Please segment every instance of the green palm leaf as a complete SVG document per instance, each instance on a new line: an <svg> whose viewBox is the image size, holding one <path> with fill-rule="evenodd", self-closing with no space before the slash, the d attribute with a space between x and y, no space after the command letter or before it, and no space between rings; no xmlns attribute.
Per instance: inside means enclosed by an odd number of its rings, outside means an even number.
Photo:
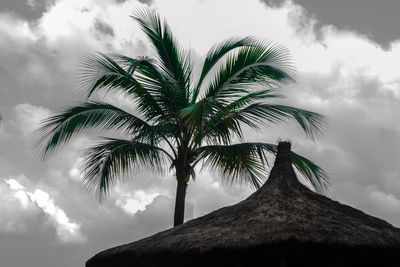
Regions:
<svg viewBox="0 0 400 267"><path fill-rule="evenodd" d="M87 95L89 97L95 92L106 92L115 91L124 94L137 101L140 110L149 119L162 115L163 111L151 93L151 88L146 88L130 74L136 69L132 67L129 69L124 69L124 66L120 66L113 58L101 53L96 54L90 54L84 57L81 61L81 68L78 77L78 84ZM136 67L146 63L151 64L151 60L147 58L140 58L134 61Z"/></svg>
<svg viewBox="0 0 400 267"><path fill-rule="evenodd" d="M204 160L204 166L208 166L213 169L220 170L224 178L231 182L248 183L252 184L255 188L259 188L263 183L267 177L267 173L264 164L268 163L266 155L266 152L273 152L275 147L271 144L259 143L239 143L241 144L227 145L217 145L203 146L196 151L198 160Z"/></svg>
<svg viewBox="0 0 400 267"><path fill-rule="evenodd" d="M162 172L165 168L165 157L170 155L164 150L158 147L143 143L127 140L106 138L103 142L88 149L84 155L83 169L84 171L84 183L88 189L96 191L100 196L104 196L108 194L110 189L116 182L120 174L125 175L131 170L136 167L137 168L143 167Z"/></svg>
<svg viewBox="0 0 400 267"><path fill-rule="evenodd" d="M330 179L326 172L312 161L292 151L291 152L291 157L293 166L297 169L302 176L309 181L314 188L320 193L325 193L323 192L329 191L330 185ZM266 144L268 148L267 152L274 153L272 154L276 155L278 150L278 146L273 144Z"/></svg>
<svg viewBox="0 0 400 267"><path fill-rule="evenodd" d="M331 180L326 172L312 161L293 152L291 152L292 160L293 164L303 177L305 177L319 193L329 192L330 187L331 183Z"/></svg>
<svg viewBox="0 0 400 267"><path fill-rule="evenodd" d="M206 97L213 96L220 101L224 102L232 98L238 98L247 93L249 86L253 86L257 84L266 85L270 87L278 85L285 80L294 80L294 71L289 59L289 54L286 49L280 46L265 44L261 42L257 45L240 48L237 54L229 56L226 61L224 66L219 70L207 90Z"/></svg>
<svg viewBox="0 0 400 267"><path fill-rule="evenodd" d="M145 9L137 9L132 18L138 22L143 31L147 36L155 49L158 57L161 69L175 80L182 95L184 95L187 101L189 100L189 91L185 89L190 88L190 78L192 71L192 65L188 53L178 45L168 25L165 21L162 24L158 13Z"/></svg>
<svg viewBox="0 0 400 267"><path fill-rule="evenodd" d="M176 87L176 82L169 76L164 73L155 62L155 60L146 57L142 57L135 59L123 55L113 54L112 57L117 62L121 64L127 71L129 73L133 75L134 79L140 83L142 87L146 89L157 103L158 107L162 110L162 114L157 114L150 119L164 120L172 117L176 118L177 113L183 108L187 106L187 102L186 95L181 93ZM149 113L153 108L150 106L139 103L139 109L143 112ZM148 106L149 111L143 108Z"/></svg>
<svg viewBox="0 0 400 267"><path fill-rule="evenodd" d="M121 109L109 104L95 101L89 101L70 108L58 114L52 116L42 121L40 126L35 132L33 137L34 141L34 146L37 151L41 150L41 153L43 157L56 150L61 144L67 144L73 135L77 135L88 129L99 129L105 131L112 131L122 130L129 135L134 136L139 133L146 136L154 141L162 137L157 130L151 125L139 118Z"/></svg>
<svg viewBox="0 0 400 267"><path fill-rule="evenodd" d="M240 139L243 137L240 125L240 121L232 119L240 110L242 108L256 102L271 98L279 98L281 97L276 90L268 89L249 93L226 105L219 103L212 97L208 97L203 99L183 110L182 110L181 114L185 117L185 121L189 126L196 127L195 136L196 143L200 144L204 137L208 138L212 136L213 140L212 142L223 143L227 144L231 141L232 133L235 133ZM255 128L257 126L250 121L246 122ZM214 139L216 136L217 140Z"/></svg>
<svg viewBox="0 0 400 267"><path fill-rule="evenodd" d="M197 150L197 162L204 159L204 165L212 168L221 170L222 174L231 182L236 181L252 184L255 188L259 188L265 180L267 176L266 167L268 164L267 154L272 154L276 155L277 151L277 145L265 143L239 143L241 144L225 145L203 146ZM308 180L318 192L322 193L329 190L330 180L326 172L312 161L292 151L291 156L293 165L299 172L302 176Z"/></svg>
<svg viewBox="0 0 400 267"><path fill-rule="evenodd" d="M240 137L242 137L239 123L243 123L253 128L258 130L259 128L258 124L264 124L267 122L274 123L278 123L286 121L289 119L294 119L302 128L308 137L314 139L319 133L323 133L326 126L327 118L321 114L284 105L257 103L253 103L239 110L228 113L226 117L220 117L218 122L209 125L217 127L210 127L209 130L208 135L213 135L215 130L218 130L221 125L232 125L231 130Z"/></svg>
<svg viewBox="0 0 400 267"><path fill-rule="evenodd" d="M243 38L233 38L226 40L219 44L211 48L207 54L203 64L203 67L201 72L200 77L194 90L192 97L192 102L193 104L196 100L200 91L201 86L203 81L207 75L219 60L223 57L228 53L237 48L245 46L250 46L255 44L255 39L250 37Z"/></svg>
<svg viewBox="0 0 400 267"><path fill-rule="evenodd" d="M102 90L108 91L112 89L118 90L132 96L134 90L140 86L127 71L126 71L117 63L113 59L106 55L101 53L95 54L88 54L81 59L80 64L81 69L78 75L78 80L79 84L89 98L95 91Z"/></svg>
<svg viewBox="0 0 400 267"><path fill-rule="evenodd" d="M137 58L133 58L123 55L114 53L110 55L110 59L111 58L121 66L123 67L128 74L133 75L138 67L145 65L146 66L151 66L152 68L156 62L155 60L149 57L145 56L140 56Z"/></svg>

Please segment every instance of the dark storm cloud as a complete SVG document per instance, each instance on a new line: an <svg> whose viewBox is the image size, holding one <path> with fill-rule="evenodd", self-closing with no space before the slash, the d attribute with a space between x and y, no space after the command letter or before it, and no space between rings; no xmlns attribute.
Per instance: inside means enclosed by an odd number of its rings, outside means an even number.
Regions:
<svg viewBox="0 0 400 267"><path fill-rule="evenodd" d="M24 0L1 0L0 5L0 11L4 12L8 12L16 14L30 21L36 20L41 17L50 3L54 1L50 0L38 0L34 1Z"/></svg>
<svg viewBox="0 0 400 267"><path fill-rule="evenodd" d="M319 26L331 24L341 29L355 31L367 36L378 43L386 47L393 41L400 39L400 31L398 15L400 8L400 1L396 0L383 0L379 1L373 0L336 0L332 1L310 0L294 0L292 1L304 7L310 15L315 16L319 22ZM285 0L262 0L268 4L276 6L285 2Z"/></svg>

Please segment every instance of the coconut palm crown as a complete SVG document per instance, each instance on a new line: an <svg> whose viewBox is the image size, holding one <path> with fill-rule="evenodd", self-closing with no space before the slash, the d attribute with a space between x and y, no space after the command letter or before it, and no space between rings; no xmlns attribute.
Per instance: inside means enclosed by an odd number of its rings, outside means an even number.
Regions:
<svg viewBox="0 0 400 267"><path fill-rule="evenodd" d="M244 182L259 188L266 176L267 155L277 151L276 145L258 142L245 142L242 129L244 125L257 130L263 124L284 122L293 118L311 139L324 128L325 117L320 114L285 105L266 103L270 100L283 97L276 91L284 81L294 81L294 71L288 52L284 47L250 37L229 39L211 48L205 58L199 75L193 75L193 63L188 52L178 45L167 23L161 20L156 12L149 10L137 10L132 17L140 26L155 51L155 58L145 57L133 58L117 54L107 55L100 53L88 55L82 61L79 81L88 99L42 121L34 136L35 147L44 158L70 141L71 137L92 128L111 133L123 133L127 139L102 137L99 143L85 150L83 163L84 181L87 188L105 197L119 179L136 167L144 167L161 171L174 170L177 184L174 219L175 226L183 223L186 191L190 178L195 178L195 167L200 163L205 167L220 170L224 178L232 182ZM292 152L293 165L318 189L327 186L328 178L322 169L306 158ZM139 116L108 103L91 100L92 95L99 93L121 93L131 100Z"/></svg>

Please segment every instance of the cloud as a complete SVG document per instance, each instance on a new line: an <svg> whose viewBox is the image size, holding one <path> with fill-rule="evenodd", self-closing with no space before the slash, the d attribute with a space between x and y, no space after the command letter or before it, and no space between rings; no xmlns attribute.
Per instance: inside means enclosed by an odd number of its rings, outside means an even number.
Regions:
<svg viewBox="0 0 400 267"><path fill-rule="evenodd" d="M116 52L132 56L152 54L148 44L129 15L137 6L144 6L137 1L85 0L56 0L35 23L5 13L0 14L0 60L1 97L0 110L4 119L0 127L0 175L7 178L7 183L0 180L0 235L11 241L0 247L0 258L6 258L5 266L54 266L62 262L67 266L76 266L101 249L139 239L172 226L176 182L172 173L161 176L143 170L134 172L128 182L119 184L109 198L101 203L94 197L86 192L81 182L81 151L93 142L90 134L73 139L70 145L46 162L38 161L19 138L28 136L39 120L53 112L84 99L73 81L80 56L89 51ZM228 37L253 35L288 46L298 70L298 84L284 86L282 93L288 96L284 103L323 113L330 118L328 133L314 143L306 138L297 125L291 123L263 128L259 133L245 131L249 141L275 142L279 137L293 139L295 151L307 156L325 168L334 179L332 197L399 225L400 174L398 154L400 131L399 105L400 79L397 67L400 56L400 41L393 42L387 51L358 33L340 30L332 26L315 27L318 21L307 14L306 10L290 1L268 7L260 1L223 0L219 1L182 1L170 0L151 3L169 23L178 40L201 62L210 46ZM197 175L196 181L190 181L187 194L187 220L202 215L218 208L235 203L247 197L254 189L222 183L218 174L206 171ZM119 94L106 99L132 112L132 104ZM16 176L15 173L27 173L30 177ZM15 252L26 255L25 262ZM6 257L13 252L14 257Z"/></svg>
<svg viewBox="0 0 400 267"><path fill-rule="evenodd" d="M57 231L57 234L61 241L66 242L82 242L86 241L86 237L84 237L80 231L80 224L73 222L72 223L63 210L54 204L54 200L50 198L48 193L37 188L34 192L28 194L33 202L39 206L51 219L53 224Z"/></svg>
<svg viewBox="0 0 400 267"><path fill-rule="evenodd" d="M383 192L376 188L376 186L369 186L368 185L367 190L369 193L369 197L372 203L373 202L379 208L383 209L390 212L397 212L400 205L400 199L396 198L393 194L389 193Z"/></svg>
<svg viewBox="0 0 400 267"><path fill-rule="evenodd" d="M114 35L114 31L111 25L107 24L108 23L103 22L100 20L96 20L94 26L94 27L98 32L107 36L113 37Z"/></svg>
<svg viewBox="0 0 400 267"><path fill-rule="evenodd" d="M82 171L81 168L83 162L83 158L82 157L78 157L73 164L72 168L69 171L69 175L72 180L77 181L82 181L83 177Z"/></svg>
<svg viewBox="0 0 400 267"><path fill-rule="evenodd" d="M0 221L0 234L13 234L20 235L26 233L31 230L30 223L32 223L31 218L35 218L39 215L40 211L33 206L30 206L30 202L26 194L22 191L23 187L17 182L10 181L10 184L6 184L2 179L0 182L0 208L1 212Z"/></svg>
<svg viewBox="0 0 400 267"><path fill-rule="evenodd" d="M375 185L380 191L397 199L400 195L398 176L393 174L400 172L399 163L397 159L400 121L399 114L400 75L396 67L400 52L399 41L392 42L389 49L385 49L364 36L355 32L340 30L331 25L316 28L317 20L309 16L304 8L290 1L285 2L281 5L267 8L256 1L247 2L245 10L239 1L231 1L226 5L222 2L215 4L207 1L182 4L181 8L190 11L177 14L163 2L159 1L154 4L171 25L179 40L183 40L184 45L202 54L214 43L230 36L245 36L249 34L275 41L288 47L291 52L298 71L298 84L283 87L282 93L288 96L284 103L323 113L329 117L329 128L326 136L322 136L314 143L306 140L298 127L291 124L264 128L260 134L247 133L248 140L275 142L278 137L291 139L296 143L295 150L302 153L315 161L327 170L334 179L333 197L374 214L379 210L381 216L385 211L390 222L400 224L400 218L390 212L389 208L368 205L368 196L356 200L352 195L351 190L346 190L344 181L352 180L363 190ZM207 20L197 24L206 10L223 10L217 5L224 5L225 14L207 12ZM186 21L194 26L189 29L182 25L181 21ZM202 205L195 196L192 201L196 201L195 209ZM392 205L398 205L397 201L391 201ZM206 38L199 32L208 33ZM174 6L173 0L169 5ZM269 25L281 25L275 27Z"/></svg>
<svg viewBox="0 0 400 267"><path fill-rule="evenodd" d="M76 75L78 62L84 54L96 51L109 52L107 51L119 52L133 56L143 54L146 48L133 32L134 21L128 15L140 3L136 1L131 1L121 4L117 4L107 0L99 1L64 1L60 0L49 6L39 19L34 23L8 13L0 13L0 55L2 59L0 63L0 78L3 82L0 86L0 91L7 96L7 101L2 101L1 106L8 108L23 103L49 107L54 110L60 109L68 103L81 98L80 89L76 84Z"/></svg>
<svg viewBox="0 0 400 267"><path fill-rule="evenodd" d="M136 231L134 240L148 236L167 229L171 228L173 224L173 213L175 200L171 198L163 195L159 195L154 199L152 203L148 205L144 211L138 211L135 215L134 221L135 223L135 231ZM185 217L187 221L193 218L193 205L190 204L190 202L186 202L185 209Z"/></svg>
<svg viewBox="0 0 400 267"><path fill-rule="evenodd" d="M137 190L132 193L128 192L124 194L118 190L117 190L117 194L119 195L115 203L116 205L117 206L121 208L126 212L130 214L134 214L138 212L139 211L144 211L149 204L151 204L156 197L159 196L159 193L146 193L145 191L141 190Z"/></svg>
<svg viewBox="0 0 400 267"><path fill-rule="evenodd" d="M49 217L50 222L55 229L58 237L61 241L66 243L85 242L86 238L80 231L80 224L71 221L64 211L54 203L54 201L47 192L40 189L36 189L31 192L26 190L26 189L16 178L10 178L4 180L11 190L14 191L13 197L19 201L23 209L30 209L38 207L45 214ZM14 224L12 221L5 225L6 230ZM27 180L23 175L19 179Z"/></svg>
<svg viewBox="0 0 400 267"><path fill-rule="evenodd" d="M51 112L49 109L39 106L35 106L28 103L19 104L14 107L15 115L15 120L14 122L18 129L23 135L25 138L29 138L38 127L39 123L46 118L50 116ZM31 140L26 140L29 141Z"/></svg>
<svg viewBox="0 0 400 267"><path fill-rule="evenodd" d="M11 14L14 16L18 16L23 18L31 22L33 22L40 18L46 10L55 0L25 0L21 1L9 0L4 0L0 3L2 4L1 9L2 12L6 12Z"/></svg>
<svg viewBox="0 0 400 267"><path fill-rule="evenodd" d="M248 185L230 184L223 181L219 175L219 172L214 172L204 171L197 174L196 181L190 181L187 192L187 201L193 208L193 218L199 217L217 209L225 206L234 204L245 198L255 190Z"/></svg>

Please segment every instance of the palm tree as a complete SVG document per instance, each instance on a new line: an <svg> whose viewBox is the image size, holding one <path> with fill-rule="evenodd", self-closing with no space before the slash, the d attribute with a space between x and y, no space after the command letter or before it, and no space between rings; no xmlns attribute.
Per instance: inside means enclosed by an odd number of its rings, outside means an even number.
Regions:
<svg viewBox="0 0 400 267"><path fill-rule="evenodd" d="M220 170L224 177L230 181L249 183L258 189L266 177L265 168L268 153L276 153L276 145L257 142L244 142L242 125L258 130L262 123L278 123L293 119L298 122L308 137L312 138L323 129L325 117L320 114L289 106L269 103L265 100L280 98L277 89L283 81L294 80L294 73L287 50L281 46L261 41L251 37L229 39L213 47L206 56L198 79L194 79L192 62L188 53L178 45L167 23L162 22L158 14L150 10L137 10L132 17L139 24L155 51L156 58L143 57L133 58L117 54L107 55L100 53L88 55L82 61L82 69L79 81L88 99L42 121L34 136L34 144L44 158L85 130L94 128L113 133L118 132L126 135L126 139L103 137L100 142L87 150L84 155L84 182L87 188L98 193L100 197L106 196L121 174L126 174L134 167L146 167L162 171L170 169L175 171L177 185L174 220L175 226L183 223L186 191L191 176L195 180L195 167L201 162L205 166ZM297 154L292 153L294 165L316 188L327 185L327 177L324 171L311 161ZM97 92L123 93L137 109L139 116L107 103L89 99Z"/></svg>

